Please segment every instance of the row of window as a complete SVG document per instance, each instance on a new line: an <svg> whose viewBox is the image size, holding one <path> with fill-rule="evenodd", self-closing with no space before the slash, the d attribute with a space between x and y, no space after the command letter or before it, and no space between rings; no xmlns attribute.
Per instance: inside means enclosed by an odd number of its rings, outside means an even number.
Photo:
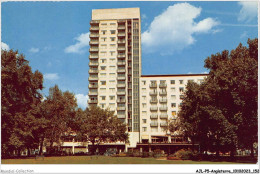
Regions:
<svg viewBox="0 0 260 174"><path fill-rule="evenodd" d="M173 88L170 88L170 92L176 92L176 88L175 87L171 87ZM183 87L179 87L179 92L184 92L185 88ZM146 88L142 88L142 93L146 93ZM160 90L160 91L164 92L165 91L166 93L166 89L162 88L164 89ZM150 90L148 91L157 92L157 91L155 88L154 90Z"/></svg>
<svg viewBox="0 0 260 174"><path fill-rule="evenodd" d="M178 81L176 80L170 80L170 84L175 85L173 84L178 84L176 82ZM157 83L157 81L156 80L152 80L150 81L152 85L156 85ZM160 80L160 84L166 84L166 80ZM184 80L178 80L179 84L184 84ZM146 80L142 80L142 85L146 85ZM188 80L188 82L195 82L193 81L195 80L192 79ZM198 79L198 82L202 82L204 80L202 79Z"/></svg>

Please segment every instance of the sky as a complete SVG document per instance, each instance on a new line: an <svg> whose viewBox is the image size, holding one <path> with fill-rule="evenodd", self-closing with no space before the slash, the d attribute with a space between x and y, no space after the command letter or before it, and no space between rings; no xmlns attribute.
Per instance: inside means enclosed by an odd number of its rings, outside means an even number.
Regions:
<svg viewBox="0 0 260 174"><path fill-rule="evenodd" d="M248 37L252 39L258 37L258 6L257 2L219 1L220 2L212 1L179 1L140 1L136 2L126 1L119 1L89 2L82 2L3 2L1 5L1 48L5 50L13 49L24 55L33 71L38 70L44 75L44 88L42 92L43 96L48 96L49 88L57 84L62 91L69 91L75 94L79 107L84 108L87 106L88 95L89 32L92 9L123 8L139 7L141 12L142 52L142 75L159 74L183 74L206 73L209 71L204 68L204 60L208 57L224 50L231 50L236 48L240 42L247 46Z"/></svg>

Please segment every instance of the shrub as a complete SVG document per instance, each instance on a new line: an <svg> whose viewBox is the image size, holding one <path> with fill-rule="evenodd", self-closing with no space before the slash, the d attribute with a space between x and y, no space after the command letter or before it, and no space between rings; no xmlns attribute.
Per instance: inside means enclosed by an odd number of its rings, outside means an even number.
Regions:
<svg viewBox="0 0 260 174"><path fill-rule="evenodd" d="M142 153L137 149L135 149L133 153L133 156L136 157L141 157L142 155Z"/></svg>
<svg viewBox="0 0 260 174"><path fill-rule="evenodd" d="M154 149L154 157L157 158L161 157L162 155L162 151L160 149L156 149L155 151Z"/></svg>
<svg viewBox="0 0 260 174"><path fill-rule="evenodd" d="M182 150L178 150L173 156L183 160L190 160L194 158L192 157L194 157L196 153L192 152L190 149L186 150L184 149L180 149Z"/></svg>
<svg viewBox="0 0 260 174"><path fill-rule="evenodd" d="M143 152L142 157L142 158L146 158L149 157L149 152Z"/></svg>

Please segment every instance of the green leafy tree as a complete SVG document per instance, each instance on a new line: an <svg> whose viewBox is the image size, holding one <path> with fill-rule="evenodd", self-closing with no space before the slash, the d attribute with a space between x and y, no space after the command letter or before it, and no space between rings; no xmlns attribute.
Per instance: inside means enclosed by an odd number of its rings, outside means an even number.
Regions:
<svg viewBox="0 0 260 174"><path fill-rule="evenodd" d="M41 140L41 144L42 146L43 142L47 142L46 146L47 145L49 149L49 153L53 153L54 151L54 145L59 146L62 141L62 136L69 131L70 131L70 127L74 121L77 107L77 103L74 94L71 93L67 91L63 92L59 89L57 85L53 86L55 87L49 89L49 96L47 96L46 100L44 100L42 104L41 109L42 118L44 118L48 123L44 129L44 136L43 134Z"/></svg>
<svg viewBox="0 0 260 174"><path fill-rule="evenodd" d="M2 148L1 148L3 157L4 156L12 155L10 154L15 150L19 151L29 147L34 144L34 138L32 133L36 125L37 119L34 110L36 106L40 103L42 96L40 91L43 87L43 75L38 71L32 72L31 68L29 65L29 63L22 54L18 54L18 51L12 51L14 50L6 51L2 50L1 53L1 120Z"/></svg>
<svg viewBox="0 0 260 174"><path fill-rule="evenodd" d="M92 144L92 153L94 153L96 148L95 147L99 145L101 143L108 143L120 141L124 141L124 142L128 141L128 133L126 133L126 125L119 120L114 114L115 113L108 110L108 109L104 110L98 107L94 106L89 108L88 109L87 107L85 111L79 110L77 114L77 121L78 125L77 134L79 138L80 139L84 141L90 141Z"/></svg>

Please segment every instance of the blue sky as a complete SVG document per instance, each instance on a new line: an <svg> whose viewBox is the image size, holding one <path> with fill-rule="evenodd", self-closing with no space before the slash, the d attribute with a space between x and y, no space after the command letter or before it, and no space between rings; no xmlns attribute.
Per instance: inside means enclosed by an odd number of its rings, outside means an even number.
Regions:
<svg viewBox="0 0 260 174"><path fill-rule="evenodd" d="M26 59L29 60L33 71L38 70L44 74L44 86L43 95L48 95L48 89L56 84L64 91L67 90L74 93L77 98L80 107L86 107L88 88L88 66L89 32L92 9L140 7L141 12L142 28L142 74L173 74L204 73L208 71L204 68L204 60L212 54L226 50L235 49L240 42L245 46L248 38L257 38L258 26L257 17L258 11L256 2L227 2L223 1L217 2L204 1L170 2L159 1L149 2L144 1L134 2L122 2L6 2L2 3L1 16L2 25L1 44L2 49L14 49L25 55Z"/></svg>

